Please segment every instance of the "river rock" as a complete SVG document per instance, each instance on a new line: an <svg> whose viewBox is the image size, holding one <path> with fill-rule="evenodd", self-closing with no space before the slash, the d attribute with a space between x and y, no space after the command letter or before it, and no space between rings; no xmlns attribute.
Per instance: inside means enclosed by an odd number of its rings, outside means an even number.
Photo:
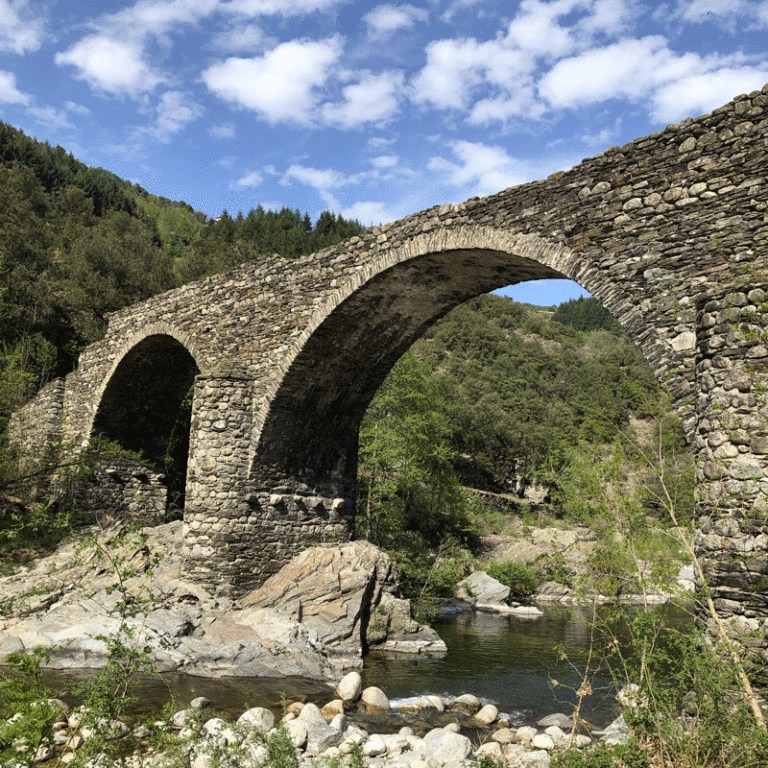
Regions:
<svg viewBox="0 0 768 768"><path fill-rule="evenodd" d="M551 735L547 733L538 733L533 738L531 742L531 747L536 750L544 750L551 751L555 746L555 742Z"/></svg>
<svg viewBox="0 0 768 768"><path fill-rule="evenodd" d="M559 748L567 745L569 738L567 734L557 725L546 727L545 733L551 737L555 746Z"/></svg>
<svg viewBox="0 0 768 768"><path fill-rule="evenodd" d="M469 755L472 749L471 742L465 735L442 731L433 731L426 736L424 740L429 758L434 760L443 765L453 761L461 761Z"/></svg>
<svg viewBox="0 0 768 768"><path fill-rule="evenodd" d="M535 594L535 600L540 601L554 602L569 601L572 599L573 592L570 588L556 582L550 581L546 581L539 585Z"/></svg>
<svg viewBox="0 0 768 768"><path fill-rule="evenodd" d="M482 604L486 605L499 604L506 604L511 590L490 576L484 571L475 571L471 575L459 582L454 592L456 598L474 604Z"/></svg>
<svg viewBox="0 0 768 768"><path fill-rule="evenodd" d="M261 707L255 707L247 710L239 717L237 722L249 725L264 733L269 731L275 726L275 719L273 713L268 709Z"/></svg>
<svg viewBox="0 0 768 768"><path fill-rule="evenodd" d="M610 744L626 744L629 739L629 727L626 722L622 713L610 724L604 730L597 730L593 731L593 736L599 736L601 740L605 741Z"/></svg>
<svg viewBox="0 0 768 768"><path fill-rule="evenodd" d="M460 709L468 714L473 715L480 711L482 707L482 704L479 698L471 694L464 694L454 699L451 703L451 708L456 708Z"/></svg>
<svg viewBox="0 0 768 768"><path fill-rule="evenodd" d="M496 721L498 717L498 708L491 704L487 704L480 709L474 716L474 719L483 725L489 725Z"/></svg>
<svg viewBox="0 0 768 768"><path fill-rule="evenodd" d="M529 745L537 734L537 729L531 726L521 726L516 733L516 737L519 742L524 745Z"/></svg>
<svg viewBox="0 0 768 768"><path fill-rule="evenodd" d="M486 756L498 760L502 760L503 752L501 744L494 741L483 743L476 751L478 756Z"/></svg>
<svg viewBox="0 0 768 768"><path fill-rule="evenodd" d="M378 687L372 686L363 690L361 697L361 702L366 710L370 712L389 712L391 707L389 700L385 693Z"/></svg>
<svg viewBox="0 0 768 768"><path fill-rule="evenodd" d="M307 724L306 754L309 756L315 756L319 755L327 749L341 743L343 737L341 732L324 722L318 722L314 721Z"/></svg>
<svg viewBox="0 0 768 768"><path fill-rule="evenodd" d="M433 709L439 712L445 712L445 703L441 697L434 695L423 695L416 702L416 707L421 710L428 710Z"/></svg>
<svg viewBox="0 0 768 768"><path fill-rule="evenodd" d="M547 728L553 726L557 726L564 730L568 730L572 728L573 722L572 718L562 713L554 713L543 718L537 721L537 725L542 728Z"/></svg>
<svg viewBox="0 0 768 768"><path fill-rule="evenodd" d="M525 768L548 768L551 762L550 752L546 750L536 750L521 754L517 759L516 767Z"/></svg>
<svg viewBox="0 0 768 768"><path fill-rule="evenodd" d="M343 714L344 710L344 702L340 699L336 699L324 705L321 709L321 713L326 720L331 720L340 714Z"/></svg>
<svg viewBox="0 0 768 768"><path fill-rule="evenodd" d="M387 754L387 746L382 735L372 734L366 741L363 746L363 754L367 757L378 757L378 756Z"/></svg>
<svg viewBox="0 0 768 768"><path fill-rule="evenodd" d="M354 702L358 700L362 691L362 680L361 675L357 672L349 672L339 683L336 690L337 694L342 701L347 702Z"/></svg>
<svg viewBox="0 0 768 768"><path fill-rule="evenodd" d="M319 707L315 703L309 702L304 704L298 717L298 718L306 723L320 722L325 723L325 719Z"/></svg>
<svg viewBox="0 0 768 768"><path fill-rule="evenodd" d="M308 730L307 723L301 720L295 719L283 723L290 739L294 745L299 748L303 748L307 740Z"/></svg>
<svg viewBox="0 0 768 768"><path fill-rule="evenodd" d="M257 589L245 596L240 602L243 607L275 608L281 613L311 629L323 643L347 648L359 653L367 644L368 617L374 612L385 592L394 593L397 588L397 574L395 565L390 557L369 542L357 541L337 547L312 547L301 553Z"/></svg>

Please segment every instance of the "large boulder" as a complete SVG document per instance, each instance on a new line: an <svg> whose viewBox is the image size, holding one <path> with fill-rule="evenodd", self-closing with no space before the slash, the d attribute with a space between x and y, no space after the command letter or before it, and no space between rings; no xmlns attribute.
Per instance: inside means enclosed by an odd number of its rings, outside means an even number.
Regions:
<svg viewBox="0 0 768 768"><path fill-rule="evenodd" d="M418 652L421 647L432 644L444 646L434 631L423 627L412 619L410 604L397 598L397 571L394 561L374 545L362 540L334 547L319 546L305 550L258 588L242 598L240 604L247 612L256 609L271 609L301 624L316 636L320 643L344 653L362 654L371 645L384 645L394 637L412 639L408 651ZM397 643L390 643L395 651Z"/></svg>
<svg viewBox="0 0 768 768"><path fill-rule="evenodd" d="M506 604L510 593L510 588L502 584L484 571L476 571L458 583L454 594L456 598L467 601L473 605L483 605Z"/></svg>

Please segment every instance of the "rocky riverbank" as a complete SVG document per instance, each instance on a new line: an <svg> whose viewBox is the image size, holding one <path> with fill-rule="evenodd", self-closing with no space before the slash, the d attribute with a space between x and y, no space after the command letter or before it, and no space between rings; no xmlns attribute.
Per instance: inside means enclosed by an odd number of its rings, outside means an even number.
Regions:
<svg viewBox="0 0 768 768"><path fill-rule="evenodd" d="M443 653L446 647L435 632L412 619L408 602L397 598L396 569L388 556L367 542L354 542L338 547L317 547L305 551L260 588L236 600L216 595L182 577L180 521L145 529L143 539L116 528L97 533L89 543L84 536L59 548L56 552L0 580L0 655L42 647L56 650L50 665L55 668L98 668L105 664L110 654L104 638L127 630L140 647L150 647L150 661L157 672L175 671L204 676L295 676L321 680L335 680L341 671L361 667L363 650L376 648L413 653Z"/></svg>
<svg viewBox="0 0 768 768"><path fill-rule="evenodd" d="M336 686L334 699L321 708L312 703L286 702L286 711L279 722L268 708L248 708L233 724L219 717L205 717L210 701L199 697L167 719L131 729L122 721L101 721L95 728L81 709L71 711L59 700L48 701L55 711L50 733L44 735L41 743L20 745L34 751L34 763L56 758L66 765L90 742L103 744L122 739L121 752L128 755L122 765L131 768L171 766L181 755L191 768L210 768L227 763L242 768L278 768L292 763L284 761L288 752L295 755L294 765L310 768L344 764L359 768L459 768L489 758L508 768L549 767L552 755L567 749L585 749L598 737L615 744L626 740L628 731L621 716L605 731L590 735L573 727L572 719L562 714L553 714L532 725L514 728L497 708L468 693L449 701L437 696L425 696L409 704L393 708L382 689L363 688L359 673L348 673ZM92 765L109 765L104 755ZM284 760L279 764L274 757L279 753ZM363 727L360 716L368 717Z"/></svg>

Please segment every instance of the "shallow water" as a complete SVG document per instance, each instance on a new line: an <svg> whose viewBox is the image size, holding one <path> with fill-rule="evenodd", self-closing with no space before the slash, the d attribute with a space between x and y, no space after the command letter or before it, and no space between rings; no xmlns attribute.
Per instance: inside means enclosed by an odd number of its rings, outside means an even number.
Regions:
<svg viewBox="0 0 768 768"><path fill-rule="evenodd" d="M542 717L557 712L570 714L576 701L575 690L581 685L587 650L590 646L592 615L590 608L558 607L543 607L544 616L529 618L476 612L438 621L433 625L448 646L448 653L441 659L399 659L393 656L373 655L366 660L364 684L380 686L391 699L403 699L428 693L451 697L471 692L487 703L492 703L509 716L514 725L531 724ZM610 678L604 674L590 678L593 692L582 704L581 717L598 727L606 726L617 714ZM680 627L692 624L688 612L665 605L665 621Z"/></svg>
<svg viewBox="0 0 768 768"><path fill-rule="evenodd" d="M529 618L477 612L439 620L433 625L448 646L448 653L440 657L370 654L362 671L364 685L375 685L383 689L393 703L426 694L434 694L450 698L466 693L475 694L508 715L514 725L530 724L545 715L557 712L571 713L575 697L573 690L582 682L578 670L584 669L583 652L589 647L591 611L579 608L545 607L543 617ZM331 685L295 678L207 678L174 673L140 678L132 688L138 700L129 710L134 717L143 719L159 713L170 699L186 704L199 695L209 698L217 712L236 717L249 707L265 706L280 715L284 699L312 701L321 705L334 698ZM594 694L586 699L581 716L598 727L607 724L616 714L610 682L604 675L592 679ZM48 673L45 681L53 688L71 692L75 685L92 673L78 671ZM685 624L688 620L683 612L670 608L667 616L672 623ZM568 660L560 660L560 648ZM553 689L551 680L557 680L559 685Z"/></svg>

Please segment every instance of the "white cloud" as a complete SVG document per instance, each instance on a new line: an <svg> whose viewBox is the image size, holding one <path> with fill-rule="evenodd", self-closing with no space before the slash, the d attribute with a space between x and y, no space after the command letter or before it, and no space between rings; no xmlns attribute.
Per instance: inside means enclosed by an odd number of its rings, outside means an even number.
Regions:
<svg viewBox="0 0 768 768"><path fill-rule="evenodd" d="M255 25L243 25L239 23L232 28L216 34L211 41L211 47L231 53L260 51L265 47L266 36L262 28Z"/></svg>
<svg viewBox="0 0 768 768"><path fill-rule="evenodd" d="M457 162L453 162L441 157L432 157L427 166L429 170L443 174L442 179L444 184L462 189L460 199L473 195L485 195L495 193L508 187L528 182L535 178L525 163L509 156L502 147L462 141L452 141L450 145Z"/></svg>
<svg viewBox="0 0 768 768"><path fill-rule="evenodd" d="M590 36L601 34L617 36L628 30L632 22L641 16L644 8L638 3L631 3L620 0L592 0L588 15L580 20L578 24L578 32L580 36L586 34Z"/></svg>
<svg viewBox="0 0 768 768"><path fill-rule="evenodd" d="M620 135L622 121L620 117L614 121L613 127L605 127L596 133L586 133L582 134L581 139L586 146L597 150L601 150L615 143L615 138ZM563 143L562 138L558 143Z"/></svg>
<svg viewBox="0 0 768 768"><path fill-rule="evenodd" d="M350 176L332 169L323 170L294 164L289 167L280 180L281 184L288 186L295 180L301 183L315 188L329 210L340 210L340 205L333 192L351 184L357 184L360 180L360 176Z"/></svg>
<svg viewBox="0 0 768 768"><path fill-rule="evenodd" d="M235 182L235 186L240 187L255 187L260 185L263 180L263 177L261 173L257 171L253 171L246 174Z"/></svg>
<svg viewBox="0 0 768 768"><path fill-rule="evenodd" d="M535 0L521 0L520 11L510 23L507 32L506 41L508 45L537 54L555 58L569 53L576 45L576 38L572 29L560 26L556 20L584 6L584 0L558 0L546 3Z"/></svg>
<svg viewBox="0 0 768 768"><path fill-rule="evenodd" d="M250 17L275 15L290 16L307 14L316 11L323 11L328 10L339 4L343 0L230 0L230 2L222 3L221 8L227 11Z"/></svg>
<svg viewBox="0 0 768 768"><path fill-rule="evenodd" d="M596 38L613 37L625 30L639 12L635 5L619 0L522 0L516 13L503 32L492 39L480 41L474 38L437 39L426 46L427 63L412 80L412 100L418 104L469 112L469 123L477 125L507 121L512 118L536 119L542 117L547 107L537 96L535 74L543 63L576 55L593 45Z"/></svg>
<svg viewBox="0 0 768 768"><path fill-rule="evenodd" d="M82 39L64 53L57 53L55 59L57 65L72 65L78 70L78 77L85 80L95 89L121 96L125 95L135 97L150 91L165 80L162 76L152 71L150 67L143 59L143 46L135 41L112 38L102 34L96 34Z"/></svg>
<svg viewBox="0 0 768 768"><path fill-rule="evenodd" d="M344 128L352 128L359 127L367 123L381 123L392 117L398 109L404 78L401 72L386 72L379 74L363 73L361 81L343 88L344 101L340 103L327 103L322 106L321 113L324 122Z"/></svg>
<svg viewBox="0 0 768 768"><path fill-rule="evenodd" d="M756 0L678 0L675 10L672 15L673 19L690 24L716 24L723 27L729 32L734 33L741 29L756 29L768 27L768 2Z"/></svg>
<svg viewBox="0 0 768 768"><path fill-rule="evenodd" d="M376 225L393 221L397 217L380 202L358 202L340 212L344 218L358 221L365 226Z"/></svg>
<svg viewBox="0 0 768 768"><path fill-rule="evenodd" d="M33 17L30 12L30 3L24 1L12 3L8 0L0 0L0 51L8 51L18 54L39 50L45 36L43 23L41 19Z"/></svg>
<svg viewBox="0 0 768 768"><path fill-rule="evenodd" d="M695 116L709 112L733 99L738 94L761 89L768 80L768 66L758 67L724 68L705 73L683 77L663 86L652 95L652 116L657 120L668 123L677 121L687 116Z"/></svg>
<svg viewBox="0 0 768 768"><path fill-rule="evenodd" d="M71 129L75 127L69 120L66 112L58 110L50 105L46 107L31 107L28 111L35 119L39 123L51 129L60 129L64 128Z"/></svg>
<svg viewBox="0 0 768 768"><path fill-rule="evenodd" d="M336 37L321 41L293 41L281 44L261 57L247 58L231 58L210 67L201 74L208 88L220 98L237 106L255 111L272 124L284 122L309 125L312 121L312 116L318 97L317 89L325 83L333 66L341 55L342 43L341 38Z"/></svg>
<svg viewBox="0 0 768 768"><path fill-rule="evenodd" d="M375 149L379 149L383 147L391 146L397 139L393 137L388 137L374 136L369 138L367 143L369 147Z"/></svg>
<svg viewBox="0 0 768 768"><path fill-rule="evenodd" d="M446 40L431 41L426 47L427 63L413 81L414 94L413 98L416 103L428 103L436 107L460 109L466 106L472 89L481 83L483 66L478 43L473 39Z"/></svg>
<svg viewBox="0 0 768 768"><path fill-rule="evenodd" d="M697 23L712 21L714 17L728 16L737 13L741 14L749 4L741 0L678 0L675 16L687 22Z"/></svg>
<svg viewBox="0 0 768 768"><path fill-rule="evenodd" d="M381 170L396 167L399 161L399 157L396 155L383 155L371 159L371 164L377 169Z"/></svg>
<svg viewBox="0 0 768 768"><path fill-rule="evenodd" d="M580 54L557 63L539 82L539 92L553 108L560 109L575 108L618 98L647 102L654 120L669 121L709 111L730 100L737 93L761 88L768 77L768 66L747 65L742 55L702 57L695 53L677 53L669 49L666 39L660 36L649 36L641 39L627 40Z"/></svg>
<svg viewBox="0 0 768 768"><path fill-rule="evenodd" d="M427 63L412 82L412 98L414 102L446 109L467 109L478 92L488 93L489 86L494 95L486 97L485 101L517 104L513 111L522 109L528 115L532 107L526 98L530 90L529 82L535 63L530 53L508 46L501 38L480 43L473 39L447 39L432 42L427 47ZM473 122L485 122L494 109L480 107L477 115L473 116ZM523 100L524 88L526 96Z"/></svg>
<svg viewBox="0 0 768 768"><path fill-rule="evenodd" d="M173 90L164 93L157 107L157 120L156 125L152 132L155 137L163 143L169 142L171 136L181 131L188 124L198 119L203 113L203 108L192 99L189 94Z"/></svg>
<svg viewBox="0 0 768 768"><path fill-rule="evenodd" d="M701 59L695 54L678 55L669 50L665 38L658 36L650 36L635 40L626 40L559 61L539 82L539 91L554 108L570 108L620 97L636 100L647 94L655 86L663 82L668 82L696 71L701 68Z"/></svg>
<svg viewBox="0 0 768 768"><path fill-rule="evenodd" d="M86 115L91 114L91 110L83 105L70 101L66 101L65 104L67 111L75 114Z"/></svg>
<svg viewBox="0 0 768 768"><path fill-rule="evenodd" d="M235 138L236 134L235 127L230 124L221 124L212 126L208 130L209 134L216 139L230 139Z"/></svg>
<svg viewBox="0 0 768 768"><path fill-rule="evenodd" d="M16 76L11 72L0 70L0 103L28 105L32 99L30 95L19 91L16 85Z"/></svg>
<svg viewBox="0 0 768 768"><path fill-rule="evenodd" d="M196 23L215 12L219 8L220 0L168 0L162 3L155 0L141 0L133 5L116 13L103 16L93 25L102 32L110 31L127 34L136 39L150 36L160 37L175 29L181 23Z"/></svg>
<svg viewBox="0 0 768 768"><path fill-rule="evenodd" d="M363 17L363 21L367 24L369 36L376 39L385 38L399 30L412 28L418 22L426 22L429 18L429 12L425 9L406 4L398 5L387 3L375 7Z"/></svg>
<svg viewBox="0 0 768 768"><path fill-rule="evenodd" d="M528 119L536 119L542 116L546 110L546 106L537 99L534 84L522 82L520 86L510 93L477 101L472 108L468 119L471 124L484 125L494 121L505 122L514 117L524 117Z"/></svg>

